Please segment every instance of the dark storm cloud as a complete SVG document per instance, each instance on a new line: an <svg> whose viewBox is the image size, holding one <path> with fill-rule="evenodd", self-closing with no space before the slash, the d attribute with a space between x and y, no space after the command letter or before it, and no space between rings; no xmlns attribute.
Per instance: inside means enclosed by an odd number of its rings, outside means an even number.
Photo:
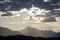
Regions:
<svg viewBox="0 0 60 40"><path fill-rule="evenodd" d="M3 14L1 15L2 17L7 16L12 16L13 14L9 12L4 12L7 14Z"/></svg>
<svg viewBox="0 0 60 40"><path fill-rule="evenodd" d="M45 14L46 17L60 17L60 10L53 10Z"/></svg>
<svg viewBox="0 0 60 40"><path fill-rule="evenodd" d="M11 2L7 2L3 3L0 4L0 11L3 10L5 10L6 6L7 7L10 9L6 9L9 10L20 10L22 8L30 8L32 4L38 7L45 9L54 10L52 9L59 8L60 6L60 5L55 5L60 2L60 0L52 0L49 2L45 2L42 0L12 0ZM56 4L54 5L52 7L52 4ZM9 8L9 7L10 5L11 7ZM1 6L2 6L2 7L1 8Z"/></svg>
<svg viewBox="0 0 60 40"><path fill-rule="evenodd" d="M45 22L56 22L56 19L53 17L48 17L50 18L46 18L42 21Z"/></svg>
<svg viewBox="0 0 60 40"><path fill-rule="evenodd" d="M53 15L51 16L60 17L60 10L55 10L54 11L53 10L51 14Z"/></svg>

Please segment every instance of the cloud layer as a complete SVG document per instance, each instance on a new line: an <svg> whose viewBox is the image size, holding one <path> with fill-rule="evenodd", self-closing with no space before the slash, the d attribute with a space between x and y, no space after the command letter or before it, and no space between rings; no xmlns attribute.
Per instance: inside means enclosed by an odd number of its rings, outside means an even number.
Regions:
<svg viewBox="0 0 60 40"><path fill-rule="evenodd" d="M6 11L6 12L4 12L5 14L3 14L1 15L2 17L17 17L18 16L18 17L20 16L21 17L23 16L24 18L23 19L25 19L25 20L35 20L35 21L38 21L39 20L39 21L47 21L48 20L49 22L56 21L57 20L56 17L60 17L60 14L59 14L60 10L55 9L55 10L52 11L51 10L42 9L43 8L35 7L35 5L32 5L32 7L30 9L27 9L27 8L23 8L20 10L19 11ZM51 18L52 20L50 20ZM27 17L24 17L27 16ZM47 19L47 20L44 19ZM24 15L24 16L23 15Z"/></svg>

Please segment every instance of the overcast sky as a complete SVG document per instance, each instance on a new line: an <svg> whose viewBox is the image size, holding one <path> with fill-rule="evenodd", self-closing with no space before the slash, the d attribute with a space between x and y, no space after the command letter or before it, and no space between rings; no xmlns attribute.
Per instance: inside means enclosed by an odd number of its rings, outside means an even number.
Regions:
<svg viewBox="0 0 60 40"><path fill-rule="evenodd" d="M60 13L60 0L38 0L36 1L36 0L27 1L29 0L25 1L25 0L15 0L15 1L13 0L13 1L8 3L8 2L7 3L2 3L0 4L1 6L0 6L0 11L5 11L6 12L0 13L0 26L6 27L12 29L12 30L22 30L24 28L28 26L31 26L32 25L32 21L26 21L25 18L29 18L29 16L32 16L33 19L35 18L33 16L35 16L36 14L34 14L35 12L38 13L39 12L40 14L43 13L42 15L44 15L44 11L45 11L50 14L47 15L46 16L50 15L49 16L53 16L56 17L57 16L57 17L60 17L60 14L59 13ZM10 11L8 12L6 10L12 10L16 12L11 12ZM34 9L34 7L38 9L38 11L32 9ZM59 20L60 18L56 19ZM18 11L17 13L16 11ZM41 18L43 20L43 18ZM59 28L58 26L57 28ZM56 28L56 27L53 27ZM39 11L39 10L41 10ZM59 25L57 24L57 25ZM32 6L33 6L33 7ZM59 10L58 9L59 9ZM58 11L57 11L58 10ZM32 14L33 13L33 14ZM52 26L52 25L51 25Z"/></svg>

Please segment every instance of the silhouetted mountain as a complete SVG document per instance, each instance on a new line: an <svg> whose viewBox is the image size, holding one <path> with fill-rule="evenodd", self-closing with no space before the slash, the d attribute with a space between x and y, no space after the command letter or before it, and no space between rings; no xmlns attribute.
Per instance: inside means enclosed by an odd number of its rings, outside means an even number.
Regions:
<svg viewBox="0 0 60 40"><path fill-rule="evenodd" d="M60 37L60 32L59 32L55 34L54 37Z"/></svg>
<svg viewBox="0 0 60 40"><path fill-rule="evenodd" d="M0 35L2 36L6 36L17 35L22 35L22 33L15 31L13 31L7 28L0 27Z"/></svg>
<svg viewBox="0 0 60 40"><path fill-rule="evenodd" d="M21 31L22 34L23 32L23 34L28 36L39 37L45 37L43 38L50 37L51 37L56 33L50 30L44 30L46 31L36 29L31 27L28 27Z"/></svg>
<svg viewBox="0 0 60 40"><path fill-rule="evenodd" d="M9 37L0 36L0 39L3 40L60 40L60 38L56 37L58 38L48 38L36 37L27 36L21 35L17 35L13 36L7 36Z"/></svg>

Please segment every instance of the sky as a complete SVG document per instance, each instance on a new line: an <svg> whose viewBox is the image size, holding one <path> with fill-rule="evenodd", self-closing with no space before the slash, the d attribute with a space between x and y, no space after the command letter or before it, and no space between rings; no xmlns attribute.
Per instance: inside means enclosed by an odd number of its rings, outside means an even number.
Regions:
<svg viewBox="0 0 60 40"><path fill-rule="evenodd" d="M0 26L5 27L11 29L11 30L20 31L20 30L23 30L25 28L29 26L36 28L40 30L41 29L41 30L52 30L57 32L57 31L60 31L60 29L59 29L60 27L59 27L59 23L60 23L60 14L59 13L60 13L60 0L43 0L43 1L41 0L36 1L36 0L31 0L30 2L29 0L25 1L24 0L15 0L15 1L13 0L12 2L4 2L3 3L1 2L1 4L0 4L1 6L0 6ZM44 22L43 21L46 19L48 20ZM50 23L56 24L55 26ZM47 22L49 20L49 22ZM45 27L46 25L47 27ZM50 20L53 20L53 21ZM8 10L10 10L8 11ZM55 21L55 20L57 20ZM39 24L41 24L39 25ZM40 25L42 25L40 26ZM5 6L5 7L4 7ZM50 18L49 17L50 17ZM48 18L49 18L49 19ZM53 19L52 19L53 18ZM53 21L54 21L54 22ZM37 24L38 24L38 25ZM48 25L48 26L47 26ZM51 27L50 27L51 26ZM50 28L50 29L49 29Z"/></svg>

